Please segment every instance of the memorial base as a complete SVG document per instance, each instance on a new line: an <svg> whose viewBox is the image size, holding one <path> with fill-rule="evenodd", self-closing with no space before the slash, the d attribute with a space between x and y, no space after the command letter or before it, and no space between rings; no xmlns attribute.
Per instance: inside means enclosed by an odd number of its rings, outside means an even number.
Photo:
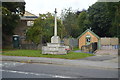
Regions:
<svg viewBox="0 0 120 80"><path fill-rule="evenodd" d="M42 49L42 54L67 54L69 47L70 46L65 46L61 45L58 43L47 43L47 46L43 46Z"/></svg>
<svg viewBox="0 0 120 80"><path fill-rule="evenodd" d="M51 39L51 43L60 43L60 37L58 36L52 36Z"/></svg>
<svg viewBox="0 0 120 80"><path fill-rule="evenodd" d="M47 46L43 46L42 49L42 54L67 54L68 50L69 50L69 46L65 46L61 44L60 45L60 40L59 36L53 36L51 39L51 43L47 43Z"/></svg>

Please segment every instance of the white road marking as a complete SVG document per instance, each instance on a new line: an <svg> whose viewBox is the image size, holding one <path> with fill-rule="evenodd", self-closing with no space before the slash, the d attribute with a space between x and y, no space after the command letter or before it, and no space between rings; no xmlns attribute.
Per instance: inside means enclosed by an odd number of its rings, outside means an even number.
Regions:
<svg viewBox="0 0 120 80"><path fill-rule="evenodd" d="M71 78L73 77L62 76L56 75L53 77L60 78Z"/></svg>
<svg viewBox="0 0 120 80"><path fill-rule="evenodd" d="M23 63L13 62L2 62L4 63L0 63L0 67L13 67L23 65L27 63Z"/></svg>
<svg viewBox="0 0 120 80"><path fill-rule="evenodd" d="M57 75L47 74L42 74L29 72L18 71L6 70L0 70L1 71L14 73L26 74L37 75L38 76L43 75L47 76L45 75L55 78L72 78L74 77L64 76Z"/></svg>

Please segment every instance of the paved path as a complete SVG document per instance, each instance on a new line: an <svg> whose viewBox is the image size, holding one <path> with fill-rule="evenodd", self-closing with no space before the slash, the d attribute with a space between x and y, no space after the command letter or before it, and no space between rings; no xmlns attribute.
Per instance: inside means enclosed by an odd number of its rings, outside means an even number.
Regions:
<svg viewBox="0 0 120 80"><path fill-rule="evenodd" d="M83 51L79 50L77 50L73 52L80 53ZM82 52L84 53L95 54L91 52L90 52Z"/></svg>
<svg viewBox="0 0 120 80"><path fill-rule="evenodd" d="M118 49L100 49L102 50L97 50L95 54L98 55L118 55Z"/></svg>
<svg viewBox="0 0 120 80"><path fill-rule="evenodd" d="M96 61L102 61L111 60L117 58L117 56L105 55L97 55L99 56L94 56L88 57L81 59L78 60L83 60ZM115 59L118 60L116 62L119 60Z"/></svg>
<svg viewBox="0 0 120 80"><path fill-rule="evenodd" d="M86 59L82 60L73 60L65 59L51 58L36 57L27 57L13 56L1 56L3 61L15 61L24 62L39 63L51 64L66 65L79 66L83 66L87 67L85 66L89 67L104 68L109 68L118 69L119 68L118 65L118 61L117 63L118 58L110 59L111 60L99 61L86 60L88 59L84 60Z"/></svg>

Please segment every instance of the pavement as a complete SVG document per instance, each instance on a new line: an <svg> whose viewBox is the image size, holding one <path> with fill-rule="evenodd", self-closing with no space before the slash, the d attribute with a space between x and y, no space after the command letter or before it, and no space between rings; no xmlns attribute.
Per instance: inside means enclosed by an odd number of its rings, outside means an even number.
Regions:
<svg viewBox="0 0 120 80"><path fill-rule="evenodd" d="M118 51L119 53L118 49L99 49L101 50L96 50L95 53L97 55L118 55Z"/></svg>
<svg viewBox="0 0 120 80"><path fill-rule="evenodd" d="M2 61L12 61L21 62L36 63L52 64L63 65L79 66L88 67L99 68L103 68L112 69L110 68L115 69L119 69L120 67L118 65L118 56L114 56L106 55L102 56L104 55L100 56L101 55L97 56L87 57L88 58L73 60L66 59L52 58L37 57L28 57L14 56L1 56L3 55L0 56L2 59Z"/></svg>
<svg viewBox="0 0 120 80"><path fill-rule="evenodd" d="M106 61L111 60L112 62L114 58L116 61L114 62L118 62L118 58L117 60L118 57L117 56L105 55L98 55L94 56L88 57L81 59L78 60L83 60L96 61Z"/></svg>

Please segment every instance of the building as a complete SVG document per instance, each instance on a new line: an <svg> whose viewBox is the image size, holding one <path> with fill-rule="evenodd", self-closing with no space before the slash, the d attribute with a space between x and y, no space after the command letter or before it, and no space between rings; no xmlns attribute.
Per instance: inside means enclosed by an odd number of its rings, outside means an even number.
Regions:
<svg viewBox="0 0 120 80"><path fill-rule="evenodd" d="M81 34L78 38L78 45L80 50L82 47L83 46L88 45L92 43L97 43L97 48L101 47L100 46L99 47L100 43L99 44L100 40L99 36L98 36L93 32L89 29L86 30L86 31Z"/></svg>
<svg viewBox="0 0 120 80"><path fill-rule="evenodd" d="M34 49L35 48L35 44L34 46L31 41L26 41L26 33L27 29L34 25L34 20L38 18L37 16L27 11L26 10L24 16L20 16L19 24L18 25L15 29L14 31L14 35L13 35L11 40L12 44L12 47L15 48L28 49Z"/></svg>
<svg viewBox="0 0 120 80"><path fill-rule="evenodd" d="M25 44L29 42L25 41L26 35L25 36L26 31L29 27L33 26L34 22L34 20L38 18L37 16L27 11L26 10L24 16L21 16L20 19L18 26L15 28L14 33L14 34L19 36L20 38L20 42L21 44Z"/></svg>

